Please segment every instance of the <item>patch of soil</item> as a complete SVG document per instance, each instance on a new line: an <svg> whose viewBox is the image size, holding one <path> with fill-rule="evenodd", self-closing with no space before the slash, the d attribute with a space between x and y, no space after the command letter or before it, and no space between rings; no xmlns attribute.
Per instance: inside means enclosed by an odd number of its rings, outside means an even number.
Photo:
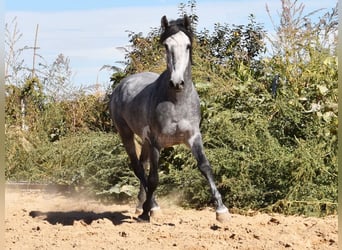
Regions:
<svg viewBox="0 0 342 250"><path fill-rule="evenodd" d="M120 205L105 205L93 200L84 198L70 197L56 193L48 193L40 191L16 190L6 190L5 207L5 243L6 249L125 249L176 249L188 250L207 249L307 249L338 249L337 239L338 237L337 216L331 216L324 218L307 218L299 216L287 216L276 214L264 214L258 213L252 216L244 216L233 213L229 223L223 224L216 221L214 210L209 208L202 210L187 210L171 204L166 200L159 200L162 210L159 216L152 218L150 223L143 223L137 222L134 204Z"/></svg>

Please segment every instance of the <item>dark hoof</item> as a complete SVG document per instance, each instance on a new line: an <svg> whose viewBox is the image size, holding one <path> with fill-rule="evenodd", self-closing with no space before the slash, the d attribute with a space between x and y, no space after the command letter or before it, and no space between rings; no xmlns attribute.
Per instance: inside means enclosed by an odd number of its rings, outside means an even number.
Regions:
<svg viewBox="0 0 342 250"><path fill-rule="evenodd" d="M221 223L227 223L231 218L231 216L227 208L223 209L219 211L218 209L216 212L216 220L220 222Z"/></svg>
<svg viewBox="0 0 342 250"><path fill-rule="evenodd" d="M138 222L147 223L151 222L150 221L150 216L143 213L144 214L139 215L138 218Z"/></svg>

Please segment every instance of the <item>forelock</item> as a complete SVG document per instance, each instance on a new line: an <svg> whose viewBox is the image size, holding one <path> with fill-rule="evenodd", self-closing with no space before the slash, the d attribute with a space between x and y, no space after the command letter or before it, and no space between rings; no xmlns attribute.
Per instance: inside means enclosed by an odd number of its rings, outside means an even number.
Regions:
<svg viewBox="0 0 342 250"><path fill-rule="evenodd" d="M184 19L182 18L178 18L180 19L170 21L168 26L164 29L160 36L160 43L163 43L166 39L175 34L181 31L187 35L189 39L191 44L192 44L193 36L192 30L191 29L187 29L184 25Z"/></svg>

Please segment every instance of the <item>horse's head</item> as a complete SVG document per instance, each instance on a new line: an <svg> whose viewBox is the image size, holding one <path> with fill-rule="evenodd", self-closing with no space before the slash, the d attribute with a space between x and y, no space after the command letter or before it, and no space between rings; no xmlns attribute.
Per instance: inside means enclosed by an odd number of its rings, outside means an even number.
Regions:
<svg viewBox="0 0 342 250"><path fill-rule="evenodd" d="M164 15L161 20L162 33L160 39L161 43L165 46L167 57L167 65L168 69L171 74L170 79L170 87L180 91L183 89L185 82L185 77L186 71L190 65L192 58L191 59L192 51L192 32L190 24L190 20L187 15L184 15L184 18L169 22Z"/></svg>

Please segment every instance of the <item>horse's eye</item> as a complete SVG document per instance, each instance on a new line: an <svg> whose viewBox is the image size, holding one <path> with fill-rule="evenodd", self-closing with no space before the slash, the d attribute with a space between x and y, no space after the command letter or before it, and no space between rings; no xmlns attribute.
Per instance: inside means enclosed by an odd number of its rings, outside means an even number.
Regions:
<svg viewBox="0 0 342 250"><path fill-rule="evenodd" d="M168 45L166 44L164 44L165 49L168 50Z"/></svg>

